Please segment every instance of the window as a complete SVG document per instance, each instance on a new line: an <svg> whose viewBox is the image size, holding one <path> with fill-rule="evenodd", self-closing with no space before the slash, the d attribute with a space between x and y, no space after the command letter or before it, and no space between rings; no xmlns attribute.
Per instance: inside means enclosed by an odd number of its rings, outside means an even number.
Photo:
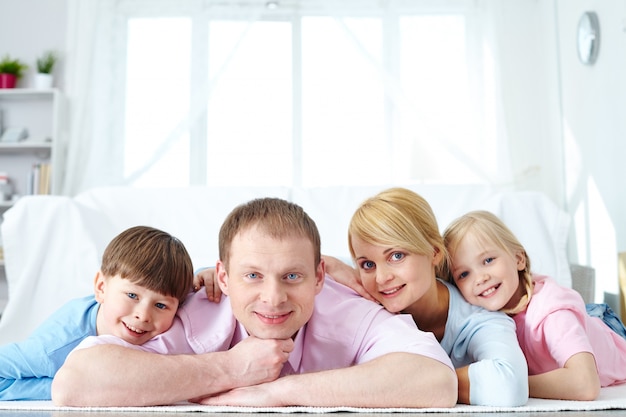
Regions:
<svg viewBox="0 0 626 417"><path fill-rule="evenodd" d="M495 142L482 132L490 131L482 90L475 87L478 74L474 62L481 61L466 28L471 15L464 8L427 10L394 8L392 2L385 9L344 8L340 11L257 8L251 16L234 15L228 7L203 9L183 8L173 17L155 17L137 10L127 18L124 120L124 176L131 185L145 186L204 184L211 185L297 185L307 186L377 184L414 181L427 182L481 182L481 175L495 173L497 149Z"/></svg>

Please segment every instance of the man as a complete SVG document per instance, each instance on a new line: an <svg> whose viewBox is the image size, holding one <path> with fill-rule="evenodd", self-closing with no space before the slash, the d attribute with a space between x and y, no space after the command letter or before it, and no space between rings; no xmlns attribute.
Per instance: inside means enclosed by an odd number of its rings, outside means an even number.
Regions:
<svg viewBox="0 0 626 417"><path fill-rule="evenodd" d="M58 405L87 406L127 406L167 404L189 399L206 404L221 405L273 406L450 407L456 403L457 378L449 359L432 334L419 331L409 316L392 314L332 280L325 281L325 268L320 251L320 238L316 225L299 206L280 199L266 198L251 201L234 209L222 225L219 237L220 259L216 265L217 280L226 298L219 304L208 302L204 291L191 295L179 310L177 320L169 331L138 348L116 340L88 339L88 346L73 352L56 375L52 388L53 401Z"/></svg>

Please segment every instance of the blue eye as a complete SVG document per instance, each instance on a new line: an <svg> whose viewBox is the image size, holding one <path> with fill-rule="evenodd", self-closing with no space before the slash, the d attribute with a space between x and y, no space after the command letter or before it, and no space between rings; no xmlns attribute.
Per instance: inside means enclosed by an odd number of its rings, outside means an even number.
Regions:
<svg viewBox="0 0 626 417"><path fill-rule="evenodd" d="M165 309L168 307L165 304L161 303L156 303L155 306L156 308L161 309Z"/></svg>
<svg viewBox="0 0 626 417"><path fill-rule="evenodd" d="M364 261L362 262L361 263L361 268L365 270L370 270L374 268L375 268L375 263L371 261Z"/></svg>
<svg viewBox="0 0 626 417"><path fill-rule="evenodd" d="M127 293L127 296L132 299L137 299L137 297L138 299L137 294L133 293Z"/></svg>
<svg viewBox="0 0 626 417"><path fill-rule="evenodd" d="M258 278L258 274L254 273L250 273L246 276L250 279L254 280Z"/></svg>
<svg viewBox="0 0 626 417"><path fill-rule="evenodd" d="M490 257L486 258L484 262L485 264L489 264L493 262L496 259L493 257Z"/></svg>
<svg viewBox="0 0 626 417"><path fill-rule="evenodd" d="M400 252L395 252L391 254L391 259L395 261L403 259L405 256L405 254Z"/></svg>
<svg viewBox="0 0 626 417"><path fill-rule="evenodd" d="M463 272L459 274L457 279L461 279L465 278L470 274L467 272Z"/></svg>
<svg viewBox="0 0 626 417"><path fill-rule="evenodd" d="M298 278L298 274L294 273L289 273L289 275L288 273L286 277L287 279L288 280L296 280Z"/></svg>

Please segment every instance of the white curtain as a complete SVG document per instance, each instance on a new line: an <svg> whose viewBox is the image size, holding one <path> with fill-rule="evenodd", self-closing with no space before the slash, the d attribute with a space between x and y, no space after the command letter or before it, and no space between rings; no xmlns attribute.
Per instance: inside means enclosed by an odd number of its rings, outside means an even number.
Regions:
<svg viewBox="0 0 626 417"><path fill-rule="evenodd" d="M128 93L127 52L128 19L132 17L167 17L190 16L191 21L218 17L248 21L248 28L271 13L274 18L282 13L287 17L296 13L332 17L361 56L367 70L373 72L386 98L385 112L393 113L381 130L385 135L392 131L384 153L388 154L387 166L373 166L383 154L371 156L366 149L358 154L358 138L347 144L333 143L334 152L326 150L312 162L301 154L308 151L295 139L291 160L284 165L294 166L320 162L320 169L340 165L347 155L362 160L383 182L446 181L446 173L459 169L455 183L461 175L471 181L507 187L530 188L553 187L555 170L553 162L537 155L538 145L546 146L546 136L556 133L534 123L553 119L539 106L528 106L534 89L526 85L530 77L537 89L548 83L540 74L551 62L544 60L541 68L528 64L519 65L520 57L510 50L523 38L518 32L505 30L521 15L533 18L535 29L543 24L536 14L551 16L549 6L521 0L502 2L496 0L379 2L375 1L281 1L276 3L261 1L239 2L164 0L145 1L135 0L68 0L69 15L66 93L69 105L69 136L67 163L63 193L71 195L95 186L120 184L133 185L169 152L182 144L202 151L190 154L190 167L171 166L171 169L189 169L188 184L203 184L207 165L216 163L198 143L207 125L207 105L216 84L229 65L228 59L237 53L246 30L228 41L232 46L231 53L213 73L212 79L204 76L207 60L193 59L189 69L193 83L188 93L188 102L179 117L142 157L142 162L129 172L125 172L125 118L134 116L125 111ZM372 54L346 19L358 10L360 16L378 16L415 10L417 5L423 16L446 12L463 14L466 18L466 52L468 97L476 101L468 104L469 114L453 113L462 108L452 94L454 85L441 85L441 103L418 103L398 76L398 68L391 67ZM464 130L454 131L454 124L462 120L473 129L472 138ZM428 42L436 49L442 35L436 33ZM294 112L299 111L300 99L296 90L293 102ZM294 138L300 134L297 114L294 119ZM294 174L290 185L301 185L302 178ZM551 32L546 23L536 36ZM208 34L192 34L192 39L203 39ZM340 183L342 174L338 171L332 178ZM443 123L433 118L443 115L447 118ZM526 20L513 28L525 29ZM246 114L242 114L241 124L246 124ZM386 37L398 34L382 34Z"/></svg>

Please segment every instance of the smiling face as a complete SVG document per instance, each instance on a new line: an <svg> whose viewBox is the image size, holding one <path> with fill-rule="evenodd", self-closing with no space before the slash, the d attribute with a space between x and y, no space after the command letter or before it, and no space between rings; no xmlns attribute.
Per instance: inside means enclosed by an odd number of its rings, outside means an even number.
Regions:
<svg viewBox="0 0 626 417"><path fill-rule="evenodd" d="M435 275L435 265L439 263L441 257L439 253L432 256L414 254L406 250L369 243L357 237L353 237L351 241L356 263L363 286L371 295L389 311L394 313L403 311L422 299L427 292L432 289L436 282Z"/></svg>
<svg viewBox="0 0 626 417"><path fill-rule="evenodd" d="M525 257L521 252L513 254L494 244L477 238L470 232L460 240L455 250L451 255L451 272L455 283L464 297L469 303L480 306L488 310L494 311L512 308L517 305L522 295L518 271L523 271L526 266Z"/></svg>
<svg viewBox="0 0 626 417"><path fill-rule="evenodd" d="M133 283L128 279L124 279L119 276L106 277L99 271L95 280L95 292L96 300L101 304L97 316L97 335L108 334L116 336L129 343L139 345L164 332L170 328L180 301L174 296L166 296Z"/></svg>
<svg viewBox="0 0 626 417"><path fill-rule="evenodd" d="M265 339L285 339L294 337L297 332L310 318L313 312L315 297L321 290L324 282L324 265L322 261L316 265L313 244L308 238L294 234L274 238L254 225L235 234L230 246L228 265L219 260L216 267L217 279L223 292L228 295L235 317L245 328L250 335Z"/></svg>

